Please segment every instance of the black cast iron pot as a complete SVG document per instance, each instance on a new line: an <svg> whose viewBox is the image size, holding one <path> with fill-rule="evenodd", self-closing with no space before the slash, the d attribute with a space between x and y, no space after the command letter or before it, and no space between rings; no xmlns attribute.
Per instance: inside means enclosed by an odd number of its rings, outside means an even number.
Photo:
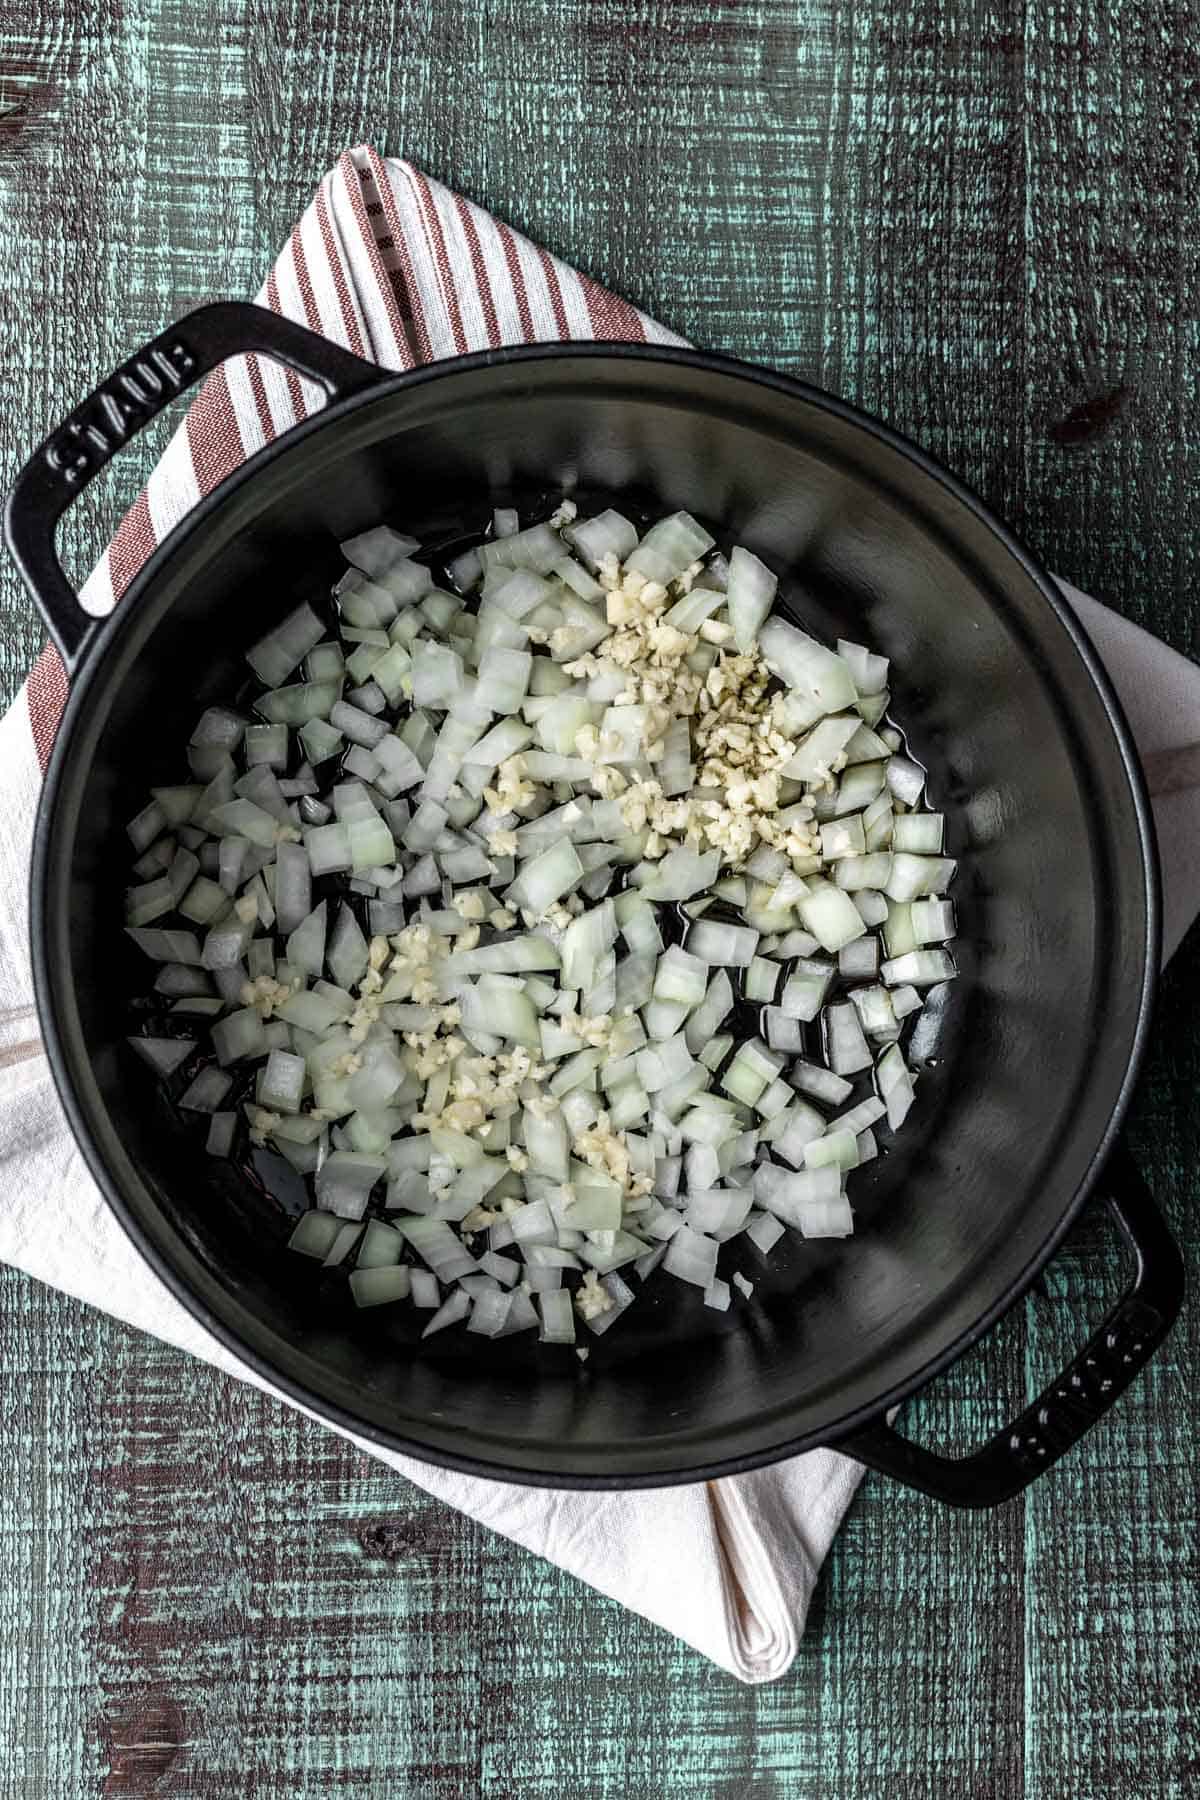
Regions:
<svg viewBox="0 0 1200 1800"><path fill-rule="evenodd" d="M956 1504L986 1505L1018 1492L1104 1412L1161 1342L1182 1300L1180 1256L1117 1140L1145 1043L1159 952L1157 874L1151 820L1133 746L1103 669L1052 581L979 501L910 443L839 401L793 380L707 354L592 344L495 351L392 377L258 307L204 308L139 353L52 436L21 473L8 506L7 541L71 671L71 694L43 791L33 868L32 931L39 1010L56 1083L87 1162L125 1229L182 1302L237 1354L314 1413L388 1447L471 1472L548 1485L630 1487L714 1478L829 1443ZM782 593L820 633L866 641L892 658L895 705L950 823L963 973L923 1031L919 1100L896 1149L856 1177L857 1235L843 1243L781 1244L749 1307L718 1316L673 1283L655 1284L582 1366L518 1338L482 1344L450 1332L417 1351L408 1308L355 1314L338 1287L283 1250L289 1218L231 1165L213 1160L124 1048L129 996L146 988L146 965L121 932L128 821L152 784L178 779L180 746L201 705L232 698L244 675L239 652L302 596L323 597L340 565L336 541L381 519L434 540L483 521L494 503L537 504L565 489L691 511L786 572ZM83 484L174 394L234 352L275 355L327 389L330 405L236 470L169 535L108 620L85 616L56 559L53 526ZM1026 1291L1091 1195L1108 1204L1134 1254L1133 1284L1076 1360L1037 1402L971 1457L948 1461L894 1434L884 1415L959 1355Z"/></svg>

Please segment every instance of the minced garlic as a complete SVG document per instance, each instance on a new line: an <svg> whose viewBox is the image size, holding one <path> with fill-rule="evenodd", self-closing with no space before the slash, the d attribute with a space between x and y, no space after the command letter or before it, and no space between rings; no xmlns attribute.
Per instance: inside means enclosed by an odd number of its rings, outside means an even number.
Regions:
<svg viewBox="0 0 1200 1800"><path fill-rule="evenodd" d="M611 1296L601 1284L598 1276L594 1270L588 1270L574 1297L574 1305L581 1318L588 1321L601 1316L611 1310L615 1303Z"/></svg>
<svg viewBox="0 0 1200 1800"><path fill-rule="evenodd" d="M697 762L696 787L714 790L711 800L705 795L667 801L656 783L630 778L607 759L619 757L624 746L618 735L586 723L574 736L574 752L592 765L591 787L600 800L617 799L631 833L649 831L642 855L652 860L679 844L719 849L723 864L738 867L764 842L807 864L817 849L806 831L781 831L772 820L779 807L780 772L795 753L796 741L783 729L776 698L769 695L771 676L756 648L747 654L728 650L732 628L722 620L706 619L693 637L662 618L669 596L661 584L620 568L611 555L602 561L598 578L606 594L606 617L614 629L603 645L563 666L577 680L622 674L627 684L612 704L646 707L640 754L652 766L662 760L666 733L675 718L689 719ZM690 668L687 660L701 641L718 647L719 655L705 676ZM697 563L674 588L685 593L701 569Z"/></svg>
<svg viewBox="0 0 1200 1800"><path fill-rule="evenodd" d="M485 1229L498 1222L504 1215L497 1209L480 1203L466 1214L460 1225L460 1229L467 1235Z"/></svg>
<svg viewBox="0 0 1200 1800"><path fill-rule="evenodd" d="M271 1018L274 1012L288 1000L302 985L300 978L295 978L291 984L281 983L271 976L262 975L243 982L238 994L244 1006L255 1008L264 1020Z"/></svg>
<svg viewBox="0 0 1200 1800"><path fill-rule="evenodd" d="M426 1131L441 1129L467 1134L480 1132L492 1120L511 1117L519 1105L518 1092L526 1081L543 1081L550 1070L535 1061L523 1045L494 1056L468 1055L466 1041L456 1036L442 1037L435 1032L405 1033L406 1060L421 1080L428 1080L439 1068L452 1067L446 1099L439 1113L416 1113L412 1122L415 1129Z"/></svg>
<svg viewBox="0 0 1200 1800"><path fill-rule="evenodd" d="M562 1029L570 1034L579 1037L587 1046L599 1048L606 1045L611 1034L613 1021L611 1015L602 1015L594 1017L582 1017L573 1012L562 1015L559 1022Z"/></svg>
<svg viewBox="0 0 1200 1800"><path fill-rule="evenodd" d="M261 1147L265 1147L267 1139L282 1122L282 1115L259 1107L249 1108L249 1134L252 1142Z"/></svg>
<svg viewBox="0 0 1200 1800"><path fill-rule="evenodd" d="M534 801L537 791L535 785L527 777L524 757L518 753L501 762L497 771L496 786L484 788L484 800L489 812L496 814L519 812Z"/></svg>
<svg viewBox="0 0 1200 1800"><path fill-rule="evenodd" d="M607 1111L601 1111L593 1125L573 1139L573 1152L578 1159L599 1172L607 1175L623 1187L627 1196L636 1198L653 1190L653 1178L633 1172L624 1132L613 1130Z"/></svg>

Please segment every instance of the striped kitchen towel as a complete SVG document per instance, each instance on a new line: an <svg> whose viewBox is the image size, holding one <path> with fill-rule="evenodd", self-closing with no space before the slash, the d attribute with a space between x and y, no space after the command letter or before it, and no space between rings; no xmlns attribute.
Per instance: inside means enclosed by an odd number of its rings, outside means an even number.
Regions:
<svg viewBox="0 0 1200 1800"><path fill-rule="evenodd" d="M684 340L406 161L382 157L371 147L348 150L324 178L257 295L257 302L304 325L393 372L500 345L583 339L680 345ZM88 611L107 612L172 527L241 462L323 405L323 390L267 358L254 354L232 359L210 377L82 591ZM65 673L53 647L36 664L29 681L31 715L43 767L67 693Z"/></svg>
<svg viewBox="0 0 1200 1800"><path fill-rule="evenodd" d="M741 1680L758 1683L784 1674L795 1654L818 1571L863 1471L850 1458L823 1450L732 1480L655 1492L589 1494L525 1489L449 1473L360 1443L406 1478L660 1624ZM363 147L345 152L294 229L258 297L260 301L393 371L501 344L577 338L679 344L663 327L411 165ZM38 788L67 692L63 666L52 647L42 655L0 732L0 1257L262 1387L266 1385L202 1330L141 1260L100 1197L67 1130L38 1041L28 957L25 882ZM114 605L159 540L239 463L320 406L322 392L267 359L250 354L230 362L209 378L83 591L90 611ZM1159 753L1200 740L1200 679L1190 663L1068 589L1114 673L1145 751ZM1169 806L1168 947L1173 947L1200 898L1200 809L1195 788L1176 782L1164 803Z"/></svg>

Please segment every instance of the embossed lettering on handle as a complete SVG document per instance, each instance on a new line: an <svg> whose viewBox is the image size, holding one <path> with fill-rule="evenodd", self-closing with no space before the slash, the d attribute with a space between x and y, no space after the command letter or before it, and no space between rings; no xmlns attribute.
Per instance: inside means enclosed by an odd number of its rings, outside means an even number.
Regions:
<svg viewBox="0 0 1200 1800"><path fill-rule="evenodd" d="M125 362L54 431L24 466L9 496L4 525L8 546L70 672L102 623L84 612L59 562L55 546L55 528L64 511L117 451L179 396L232 355L257 352L277 360L320 384L331 397L342 398L376 384L381 379L378 368L303 327L260 307L240 303L218 303L200 309L149 343Z"/></svg>
<svg viewBox="0 0 1200 1800"><path fill-rule="evenodd" d="M1181 1255L1137 1170L1124 1150L1117 1148L1103 1173L1104 1198L1135 1260L1132 1285L1074 1361L1028 1408L980 1449L960 1459L939 1456L898 1433L882 1418L844 1440L840 1446L875 1468L948 1503L972 1508L987 1507L1016 1495L1057 1461L1108 1411L1164 1341L1182 1303L1184 1281Z"/></svg>
<svg viewBox="0 0 1200 1800"><path fill-rule="evenodd" d="M75 488L106 463L119 447L169 404L194 380L199 361L181 336L161 341L121 366L65 423L43 448L43 457L53 473Z"/></svg>
<svg viewBox="0 0 1200 1800"><path fill-rule="evenodd" d="M1062 1454L1103 1415L1165 1335L1171 1322L1157 1308L1135 1297L1121 1304L1092 1343L1048 1391L1009 1428L1009 1448L1017 1464L1033 1478Z"/></svg>

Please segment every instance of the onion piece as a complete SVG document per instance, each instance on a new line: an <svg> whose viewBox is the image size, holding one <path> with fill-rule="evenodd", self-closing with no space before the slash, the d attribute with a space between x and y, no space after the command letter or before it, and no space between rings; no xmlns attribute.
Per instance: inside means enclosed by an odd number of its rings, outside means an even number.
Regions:
<svg viewBox="0 0 1200 1800"><path fill-rule="evenodd" d="M720 1278L715 1278L704 1291L704 1306L720 1311L728 1310L731 1300L730 1285Z"/></svg>
<svg viewBox="0 0 1200 1800"><path fill-rule="evenodd" d="M145 926L173 910L176 905L176 897L171 881L164 875L152 881L127 890L125 900L125 915L127 923L137 927ZM218 907L225 905L224 893L212 883L206 883L208 887L215 889ZM184 916L196 918L197 914L186 912ZM211 915L202 914L201 922Z"/></svg>
<svg viewBox="0 0 1200 1800"><path fill-rule="evenodd" d="M890 989L890 1000L894 1017L899 1022L912 1013L920 1011L924 1003L914 986L902 985Z"/></svg>
<svg viewBox="0 0 1200 1800"><path fill-rule="evenodd" d="M254 704L255 711L268 722L281 722L298 728L316 719L328 720L332 708L338 701L341 685L339 680L302 683L275 688L261 696Z"/></svg>
<svg viewBox="0 0 1200 1800"><path fill-rule="evenodd" d="M563 535L591 571L596 572L607 557L614 556L619 564L626 559L638 544L638 534L635 526L621 514L610 509L589 519L579 521L567 527Z"/></svg>
<svg viewBox="0 0 1200 1800"><path fill-rule="evenodd" d="M840 1193L827 1199L815 1200L799 1208L798 1217L799 1227L803 1236L808 1239L849 1236L853 1231L853 1218L849 1202L844 1194Z"/></svg>
<svg viewBox="0 0 1200 1800"><path fill-rule="evenodd" d="M809 1023L817 1017L835 972L833 965L817 959L802 958L797 960L792 974L785 983L780 999L779 1010L785 1017Z"/></svg>
<svg viewBox="0 0 1200 1800"><path fill-rule="evenodd" d="M312 877L317 878L334 873L350 871L354 863L347 826L339 823L305 829L302 834L304 847L309 859Z"/></svg>
<svg viewBox="0 0 1200 1800"><path fill-rule="evenodd" d="M260 1105L271 1111L293 1114L299 1111L307 1074L304 1059L283 1049L272 1049L258 1081L257 1098Z"/></svg>
<svg viewBox="0 0 1200 1800"><path fill-rule="evenodd" d="M842 977L855 980L872 980L877 974L880 960L878 938L867 936L858 939L842 947L838 954L838 972Z"/></svg>
<svg viewBox="0 0 1200 1800"><path fill-rule="evenodd" d="M218 1062L223 1066L231 1062L261 1056L266 1048L263 1018L253 1007L247 1007L232 1013L213 1027L211 1035Z"/></svg>
<svg viewBox="0 0 1200 1800"><path fill-rule="evenodd" d="M304 973L319 978L324 968L327 902L322 901L292 930L287 939L286 948L288 961ZM304 1024L304 1019L296 1018L293 1023ZM318 1026L306 1026L307 1029L322 1029Z"/></svg>
<svg viewBox="0 0 1200 1800"><path fill-rule="evenodd" d="M821 1138L812 1141L805 1147L804 1160L806 1169L830 1167L847 1171L857 1166L858 1158L857 1137L853 1131L829 1129Z"/></svg>
<svg viewBox="0 0 1200 1800"><path fill-rule="evenodd" d="M870 928L884 924L888 917L890 903L883 894L868 888L854 892L854 902L865 924ZM851 865L843 864L843 868Z"/></svg>
<svg viewBox="0 0 1200 1800"><path fill-rule="evenodd" d="M751 1241L764 1257L769 1255L785 1232L785 1225L780 1219L771 1214L759 1211L752 1214L750 1221L743 1234Z"/></svg>
<svg viewBox="0 0 1200 1800"><path fill-rule="evenodd" d="M905 756L893 755L888 761L886 773L887 785L892 794L907 805L914 806L919 802L925 786L925 771L917 764Z"/></svg>
<svg viewBox="0 0 1200 1800"><path fill-rule="evenodd" d="M884 942L890 959L895 959L915 949L916 945L911 919L911 903L890 901L883 931Z"/></svg>
<svg viewBox="0 0 1200 1800"><path fill-rule="evenodd" d="M378 745L390 732L386 722L346 701L336 701L329 711L329 723L353 743L370 749Z"/></svg>
<svg viewBox="0 0 1200 1800"><path fill-rule="evenodd" d="M687 931L686 950L705 964L729 967L748 968L754 957L761 935L752 929L707 920L699 920Z"/></svg>
<svg viewBox="0 0 1200 1800"><path fill-rule="evenodd" d="M714 1189L689 1193L684 1219L687 1227L694 1233L731 1236L742 1229L750 1211L752 1200L751 1188L733 1188Z"/></svg>
<svg viewBox="0 0 1200 1800"><path fill-rule="evenodd" d="M747 967L743 985L746 999L758 1002L771 1002L774 998L780 973L779 965L765 956L755 955Z"/></svg>
<svg viewBox="0 0 1200 1800"><path fill-rule="evenodd" d="M690 514L680 511L659 521L649 529L636 547L624 559L626 568L638 572L651 581L667 584L713 547L714 539Z"/></svg>
<svg viewBox="0 0 1200 1800"><path fill-rule="evenodd" d="M719 1247L713 1239L695 1231L685 1223L674 1234L670 1240L663 1266L679 1279L706 1290L715 1276Z"/></svg>
<svg viewBox="0 0 1200 1800"><path fill-rule="evenodd" d="M827 1123L816 1109L802 1100L797 1099L792 1102L786 1113L780 1115L785 1121L783 1128L774 1139L772 1147L776 1154L796 1169L803 1165L808 1145L824 1135Z"/></svg>
<svg viewBox="0 0 1200 1800"><path fill-rule="evenodd" d="M866 647L840 638L837 645L838 653L850 669L858 695L862 697L880 693L887 685L889 665L888 659L870 652Z"/></svg>
<svg viewBox="0 0 1200 1800"><path fill-rule="evenodd" d="M605 1333L634 1301L635 1295L617 1273L609 1273L602 1276L600 1284L610 1303L605 1312L584 1315L589 1328L596 1336Z"/></svg>
<svg viewBox="0 0 1200 1800"><path fill-rule="evenodd" d="M342 988L351 989L361 978L368 967L368 945L357 919L350 907L344 904L339 910L326 953L326 961L335 982Z"/></svg>
<svg viewBox="0 0 1200 1800"><path fill-rule="evenodd" d="M893 848L897 851L923 855L940 856L943 847L944 821L942 814L930 812L912 812L896 815L893 827Z"/></svg>
<svg viewBox="0 0 1200 1800"><path fill-rule="evenodd" d="M681 846L665 854L641 885L642 899L664 902L688 900L711 886L719 871L721 855L716 851L701 853Z"/></svg>
<svg viewBox="0 0 1200 1800"><path fill-rule="evenodd" d="M914 900L911 904L910 917L914 939L917 947L948 942L956 935L956 923L953 902L938 899Z"/></svg>
<svg viewBox="0 0 1200 1800"><path fill-rule="evenodd" d="M218 1109L233 1085L233 1078L221 1070L211 1067L200 1070L179 1099L177 1104L183 1109L213 1113Z"/></svg>
<svg viewBox="0 0 1200 1800"><path fill-rule="evenodd" d="M825 1014L825 1028L830 1068L837 1074L844 1076L851 1075L871 1066L873 1057L862 1030L856 1008L850 1003L844 1002L827 1007Z"/></svg>
<svg viewBox="0 0 1200 1800"><path fill-rule="evenodd" d="M798 1053L803 1050L805 1043L804 1027L800 1019L788 1016L779 1006L769 1005L764 1009L763 1018L768 1046L775 1050L793 1053ZM818 1011L821 1002L818 998L816 1005Z"/></svg>
<svg viewBox="0 0 1200 1800"><path fill-rule="evenodd" d="M410 1283L411 1299L415 1308L423 1310L436 1310L440 1304L440 1293L437 1278L429 1271L413 1267L410 1272L411 1279Z"/></svg>
<svg viewBox="0 0 1200 1800"><path fill-rule="evenodd" d="M283 842L277 846L274 901L277 930L284 934L292 934L312 911L312 874L307 852L300 843Z"/></svg>
<svg viewBox="0 0 1200 1800"><path fill-rule="evenodd" d="M849 668L838 655L781 618L774 617L767 620L759 632L759 649L769 668L791 688L806 698L824 714L832 714L854 705L857 699L857 691ZM854 720L855 729L859 722L857 715ZM848 743L852 730L843 741Z"/></svg>
<svg viewBox="0 0 1200 1800"><path fill-rule="evenodd" d="M232 1158L237 1128L237 1114L233 1112L222 1112L218 1111L211 1114L209 1128L205 1144L206 1153L225 1159Z"/></svg>
<svg viewBox="0 0 1200 1800"><path fill-rule="evenodd" d="M883 982L889 986L904 985L920 988L952 979L957 972L951 956L943 949L919 949L883 962L880 972Z"/></svg>
<svg viewBox="0 0 1200 1800"><path fill-rule="evenodd" d="M706 966L699 958L679 946L671 945L659 959L653 986L654 998L659 1001L681 1005L689 1009L699 1004L705 997L707 989Z"/></svg>
<svg viewBox="0 0 1200 1800"><path fill-rule="evenodd" d="M469 1296L460 1289L455 1289L434 1314L422 1332L423 1339L462 1321L470 1313L472 1304Z"/></svg>
<svg viewBox="0 0 1200 1800"><path fill-rule="evenodd" d="M703 998L687 1022L685 1033L687 1046L693 1055L699 1055L712 1038L732 1008L734 1001L732 984L724 968L718 968L713 974Z"/></svg>
<svg viewBox="0 0 1200 1800"><path fill-rule="evenodd" d="M849 997L857 1010L864 1033L880 1040L896 1034L896 1017L889 989L875 984L851 990Z"/></svg>
<svg viewBox="0 0 1200 1800"><path fill-rule="evenodd" d="M511 1309L513 1296L501 1289L486 1293L481 1293L475 1297L467 1327L469 1332L489 1337L497 1337L504 1330Z"/></svg>
<svg viewBox="0 0 1200 1800"><path fill-rule="evenodd" d="M361 1308L397 1302L408 1298L411 1290L411 1270L406 1266L364 1266L360 1265L349 1277L349 1285L356 1305Z"/></svg>
<svg viewBox="0 0 1200 1800"><path fill-rule="evenodd" d="M325 1160L316 1175L316 1193L319 1206L345 1219L360 1220L364 1215L371 1191L386 1171L386 1161L383 1157L335 1149Z"/></svg>
<svg viewBox="0 0 1200 1800"><path fill-rule="evenodd" d="M162 1078L175 1072L188 1058L196 1048L196 1041L187 1037L171 1038L130 1036L126 1040L138 1055Z"/></svg>
<svg viewBox="0 0 1200 1800"><path fill-rule="evenodd" d="M783 1059L756 1039L752 1039L739 1047L721 1082L722 1088L735 1099L745 1105L753 1106L769 1084L777 1078L783 1065Z"/></svg>
<svg viewBox="0 0 1200 1800"><path fill-rule="evenodd" d="M898 1046L892 1045L880 1057L876 1072L880 1096L886 1106L888 1127L894 1131L900 1128L915 1099L915 1084Z"/></svg>
<svg viewBox="0 0 1200 1800"><path fill-rule="evenodd" d="M796 904L802 923L817 939L823 949L831 953L839 952L844 946L865 934L866 928L852 900L829 881L813 880L806 895L799 898Z"/></svg>
<svg viewBox="0 0 1200 1800"><path fill-rule="evenodd" d="M506 892L506 899L512 904L540 916L578 884L585 872L575 847L570 841L565 840L552 846L524 864L519 876Z"/></svg>
<svg viewBox="0 0 1200 1800"><path fill-rule="evenodd" d="M873 731L867 724L862 723L846 747L845 760L847 765L877 762L890 759L889 754L891 746L887 738Z"/></svg>
<svg viewBox="0 0 1200 1800"><path fill-rule="evenodd" d="M724 1061L733 1043L732 1035L722 1034L712 1039L701 1051L698 1059L704 1067L715 1072Z"/></svg>
<svg viewBox="0 0 1200 1800"><path fill-rule="evenodd" d="M313 1209L301 1215L288 1241L288 1248L323 1262L331 1250L341 1231L341 1223L335 1216L327 1212Z"/></svg>
<svg viewBox="0 0 1200 1800"><path fill-rule="evenodd" d="M857 895L862 890L885 889L891 880L893 861L892 853L875 851L844 857L837 861L833 876L839 889Z"/></svg>
<svg viewBox="0 0 1200 1800"><path fill-rule="evenodd" d="M615 942L617 931L616 913L611 901L607 901L583 914L565 928L560 946L562 987L570 989L589 989L594 986L599 962Z"/></svg>
<svg viewBox="0 0 1200 1800"><path fill-rule="evenodd" d="M737 649L743 654L750 652L756 643L760 628L771 610L777 587L777 576L752 553L739 545L731 551L726 594L730 621L733 627Z"/></svg>
<svg viewBox="0 0 1200 1800"><path fill-rule="evenodd" d="M420 549L419 540L403 535L386 526L377 526L342 542L339 547L347 560L372 579L380 579L399 561L409 558L413 552Z"/></svg>
<svg viewBox="0 0 1200 1800"><path fill-rule="evenodd" d="M465 1248L449 1223L427 1217L409 1217L397 1220L397 1226L413 1249L429 1266L438 1280L443 1283L458 1280L476 1270L475 1260Z"/></svg>
<svg viewBox="0 0 1200 1800"><path fill-rule="evenodd" d="M894 853L892 860L892 870L884 890L890 900L903 903L928 895L937 895L944 892L954 874L956 866L953 859L919 856L908 853Z"/></svg>

